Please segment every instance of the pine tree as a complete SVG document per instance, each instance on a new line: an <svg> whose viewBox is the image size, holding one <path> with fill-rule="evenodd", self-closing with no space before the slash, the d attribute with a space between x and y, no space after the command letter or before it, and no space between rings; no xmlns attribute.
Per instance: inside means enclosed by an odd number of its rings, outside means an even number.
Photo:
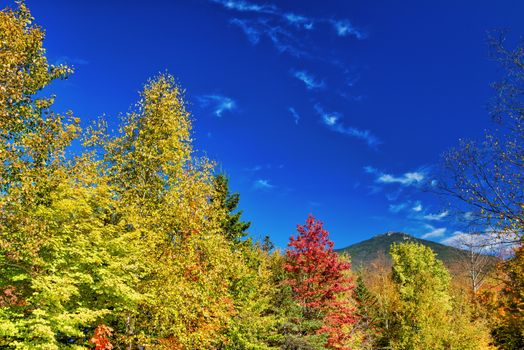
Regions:
<svg viewBox="0 0 524 350"><path fill-rule="evenodd" d="M228 179L226 175L222 174L219 174L214 177L215 197L212 199L217 202L219 206L223 208L226 213L226 217L221 221L221 228L226 237L234 242L238 242L246 236L246 232L252 223L242 221L241 218L243 211L237 211L240 198L240 193L230 193L229 188Z"/></svg>

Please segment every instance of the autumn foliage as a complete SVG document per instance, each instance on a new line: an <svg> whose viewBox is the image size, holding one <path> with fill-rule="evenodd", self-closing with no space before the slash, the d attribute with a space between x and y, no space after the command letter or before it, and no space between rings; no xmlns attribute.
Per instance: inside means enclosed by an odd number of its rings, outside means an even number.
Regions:
<svg viewBox="0 0 524 350"><path fill-rule="evenodd" d="M96 350L109 350L114 349L112 345L109 338L111 337L112 333L112 329L105 325L101 324L96 328L92 337L89 342L94 345Z"/></svg>
<svg viewBox="0 0 524 350"><path fill-rule="evenodd" d="M215 174L215 162L197 154L192 145L192 117L186 107L183 90L167 72L148 80L137 98L138 102L124 115L118 131L109 131L103 118L87 127L71 112L63 114L55 111L55 98L46 90L56 79L66 79L74 71L65 65L51 65L46 58L43 29L35 25L30 12L22 1L16 8L0 10L0 349L91 349L100 350L123 349L317 350L334 349L490 349L492 338L510 350L523 348L523 249L516 249L514 257L501 265L502 282L497 290L482 295L493 297L478 307L450 290L450 274L429 248L407 245L396 246L390 251L395 264L363 273L355 290L349 257L338 255L322 223L310 215L304 225L299 225L284 255L266 238L263 243L254 241L247 232L251 223L242 221L238 194L229 192L227 177Z"/></svg>
<svg viewBox="0 0 524 350"><path fill-rule="evenodd" d="M349 293L354 287L349 272L351 266L349 262L339 256L333 249L334 245L328 236L328 232L323 228L323 224L309 214L305 225L297 225L298 236L290 238L289 248L286 252L286 261L284 268L289 273L289 277L285 282L292 287L294 299L304 308L304 318L321 318L322 326L318 329L318 333L324 333L328 335L327 344L329 348L338 349L349 349L345 345L349 337L349 328L355 321L352 307L349 300Z"/></svg>

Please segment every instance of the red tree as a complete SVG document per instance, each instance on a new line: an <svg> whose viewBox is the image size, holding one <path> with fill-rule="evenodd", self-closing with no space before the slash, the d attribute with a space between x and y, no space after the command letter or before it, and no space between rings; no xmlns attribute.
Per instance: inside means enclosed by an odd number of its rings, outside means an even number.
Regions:
<svg viewBox="0 0 524 350"><path fill-rule="evenodd" d="M108 338L112 336L112 329L104 324L101 324L95 329L93 337L90 339L90 343L95 345L95 350L112 350L113 346Z"/></svg>
<svg viewBox="0 0 524 350"><path fill-rule="evenodd" d="M327 346L333 349L350 349L345 345L350 337L350 327L356 322L349 298L349 293L354 287L352 280L349 275L350 262L340 258L333 248L333 242L329 239L327 231L323 229L323 222L317 221L310 213L305 225L297 225L298 236L290 238L289 247L286 252L287 261L284 267L289 274L286 283L292 287L295 300L305 309L304 317L308 318L321 317L324 325L317 332L326 333L328 337Z"/></svg>

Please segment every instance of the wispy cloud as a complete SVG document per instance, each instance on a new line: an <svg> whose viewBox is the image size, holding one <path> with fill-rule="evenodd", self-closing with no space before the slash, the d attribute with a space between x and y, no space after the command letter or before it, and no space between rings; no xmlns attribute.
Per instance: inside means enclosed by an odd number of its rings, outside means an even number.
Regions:
<svg viewBox="0 0 524 350"><path fill-rule="evenodd" d="M368 166L363 167L364 173L375 175L375 182L384 185L395 184L407 187L411 186L416 187L420 186L424 184L428 181L428 168L419 168L418 170L406 172L400 175L395 175L385 172L373 167L368 165Z"/></svg>
<svg viewBox="0 0 524 350"><path fill-rule="evenodd" d="M297 58L308 58L310 59L314 57L310 46L306 45L297 34L290 30L286 24L279 24L267 18L244 19L236 18L230 20L231 24L240 28L244 33L252 45L257 45L263 37L266 37L279 52L282 53L288 54Z"/></svg>
<svg viewBox="0 0 524 350"><path fill-rule="evenodd" d="M295 78L303 82L307 89L312 90L321 89L325 88L325 84L324 81L319 80L315 78L312 74L306 71L302 70L298 71L292 70L291 73Z"/></svg>
<svg viewBox="0 0 524 350"><path fill-rule="evenodd" d="M273 164L270 163L266 164L258 164L251 167L243 168L242 170L246 172L258 172L258 171L275 169L277 170L282 169L285 167L284 164Z"/></svg>
<svg viewBox="0 0 524 350"><path fill-rule="evenodd" d="M289 107L288 110L291 114L293 118L295 124L298 124L301 118L297 111L292 107Z"/></svg>
<svg viewBox="0 0 524 350"><path fill-rule="evenodd" d="M374 195L380 193L382 191L382 187L371 185L366 187L369 189L368 195Z"/></svg>
<svg viewBox="0 0 524 350"><path fill-rule="evenodd" d="M314 19L309 18L304 16L293 13L286 13L285 15L284 13L284 18L291 24L296 26L300 28L301 27L307 30L312 30L314 27Z"/></svg>
<svg viewBox="0 0 524 350"><path fill-rule="evenodd" d="M257 172L263 169L263 166L259 165L255 165L255 166L248 168L244 168L243 171L250 172Z"/></svg>
<svg viewBox="0 0 524 350"><path fill-rule="evenodd" d="M324 27L331 27L335 29L335 34L341 37L353 36L360 40L366 37L365 33L354 27L348 19L337 19L315 18L292 12L284 11L274 4L261 4L240 0L208 0L214 3L218 4L231 11L237 12L239 15L249 13L258 15L248 19L244 18L234 18L230 22L241 29L246 35L249 41L255 45L259 43L262 37L267 37L277 50L282 53L286 53L298 57L318 57L313 53L315 45L304 42L304 38L299 36L300 31L310 31Z"/></svg>
<svg viewBox="0 0 524 350"><path fill-rule="evenodd" d="M374 174L379 172L379 170L371 166L364 166L363 168L365 172L370 174Z"/></svg>
<svg viewBox="0 0 524 350"><path fill-rule="evenodd" d="M239 27L244 33L247 37L251 44L255 45L259 42L262 35L262 33L259 28L255 26L249 21L236 18L230 19L230 23L234 25Z"/></svg>
<svg viewBox="0 0 524 350"><path fill-rule="evenodd" d="M258 4L251 2L240 0L210 0L211 2L219 4L229 10L240 12L248 12L274 16L277 17L291 25L308 30L312 30L316 24L326 23L332 26L335 30L337 35L342 37L353 36L358 39L365 39L367 35L362 30L358 29L347 19L336 19L314 18L291 12L285 12L273 4Z"/></svg>
<svg viewBox="0 0 524 350"><path fill-rule="evenodd" d="M425 174L418 172L408 172L400 176L396 176L389 174L382 174L377 178L377 182L382 183L398 183L407 186L420 183L424 180Z"/></svg>
<svg viewBox="0 0 524 350"><path fill-rule="evenodd" d="M443 219L448 216L449 212L447 210L440 213L432 214L432 213L424 215L423 218L423 219L433 221L439 221Z"/></svg>
<svg viewBox="0 0 524 350"><path fill-rule="evenodd" d="M332 112L330 113L323 113L321 114L322 120L324 124L330 127L334 127L338 122L340 118L340 114L338 113Z"/></svg>
<svg viewBox="0 0 524 350"><path fill-rule="evenodd" d="M89 61L81 58L75 57L74 58L66 56L61 56L56 59L53 63L53 65L67 64L68 65L85 65L89 64Z"/></svg>
<svg viewBox="0 0 524 350"><path fill-rule="evenodd" d="M423 209L423 207L420 201L417 201L412 208L413 211L416 212L421 212Z"/></svg>
<svg viewBox="0 0 524 350"><path fill-rule="evenodd" d="M351 23L349 20L345 19L341 20L330 20L330 22L336 31L337 35L343 37L349 36L353 36L358 39L361 40L366 38L366 34L360 30L356 29Z"/></svg>
<svg viewBox="0 0 524 350"><path fill-rule="evenodd" d="M409 204L410 203L400 203L398 204L390 204L389 207L389 211L393 213L398 213L407 208Z"/></svg>
<svg viewBox="0 0 524 350"><path fill-rule="evenodd" d="M273 5L266 5L268 4L261 5L245 1L239 0L210 0L210 1L221 5L230 10L233 10L241 12L250 12L270 14L274 14L278 12L277 8Z"/></svg>
<svg viewBox="0 0 524 350"><path fill-rule="evenodd" d="M375 148L382 142L378 138L368 130L364 130L349 126L344 125L341 121L342 115L337 112L327 112L318 104L316 104L315 107L316 112L320 115L322 122L329 128L333 131L355 138L365 141L370 147Z"/></svg>
<svg viewBox="0 0 524 350"><path fill-rule="evenodd" d="M421 238L425 239L432 238L436 238L444 236L447 230L448 229L444 227L440 228L436 228L430 225L425 226L430 230L430 231L422 235Z"/></svg>
<svg viewBox="0 0 524 350"><path fill-rule="evenodd" d="M274 188L275 186L270 183L269 180L265 179L256 179L253 184L253 188L259 190L270 190Z"/></svg>
<svg viewBox="0 0 524 350"><path fill-rule="evenodd" d="M394 191L386 193L386 197L388 201L395 201L399 198L403 191L403 188L399 188Z"/></svg>
<svg viewBox="0 0 524 350"><path fill-rule="evenodd" d="M422 170L407 172L403 174L398 176L386 173L379 170L370 166L366 166L363 168L366 173L368 173L376 175L375 182L385 184L399 184L404 186L419 185L423 183L427 176L426 171Z"/></svg>
<svg viewBox="0 0 524 350"><path fill-rule="evenodd" d="M199 96L198 99L201 107L206 108L212 108L213 112L217 117L221 117L227 111L232 111L237 109L237 105L235 101L231 98L226 96L214 94Z"/></svg>

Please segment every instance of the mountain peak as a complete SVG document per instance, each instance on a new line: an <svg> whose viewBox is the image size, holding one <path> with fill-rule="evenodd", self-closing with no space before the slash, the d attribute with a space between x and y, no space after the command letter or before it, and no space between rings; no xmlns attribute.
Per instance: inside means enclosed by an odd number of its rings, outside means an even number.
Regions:
<svg viewBox="0 0 524 350"><path fill-rule="evenodd" d="M353 267L367 266L380 257L384 256L389 260L389 251L392 244L397 243L402 243L408 241L419 243L429 247L437 254L437 257L449 266L458 261L462 260L464 257L463 251L453 247L430 241L418 238L403 232L391 231L376 235L369 239L349 246L336 251L340 253L349 253Z"/></svg>

